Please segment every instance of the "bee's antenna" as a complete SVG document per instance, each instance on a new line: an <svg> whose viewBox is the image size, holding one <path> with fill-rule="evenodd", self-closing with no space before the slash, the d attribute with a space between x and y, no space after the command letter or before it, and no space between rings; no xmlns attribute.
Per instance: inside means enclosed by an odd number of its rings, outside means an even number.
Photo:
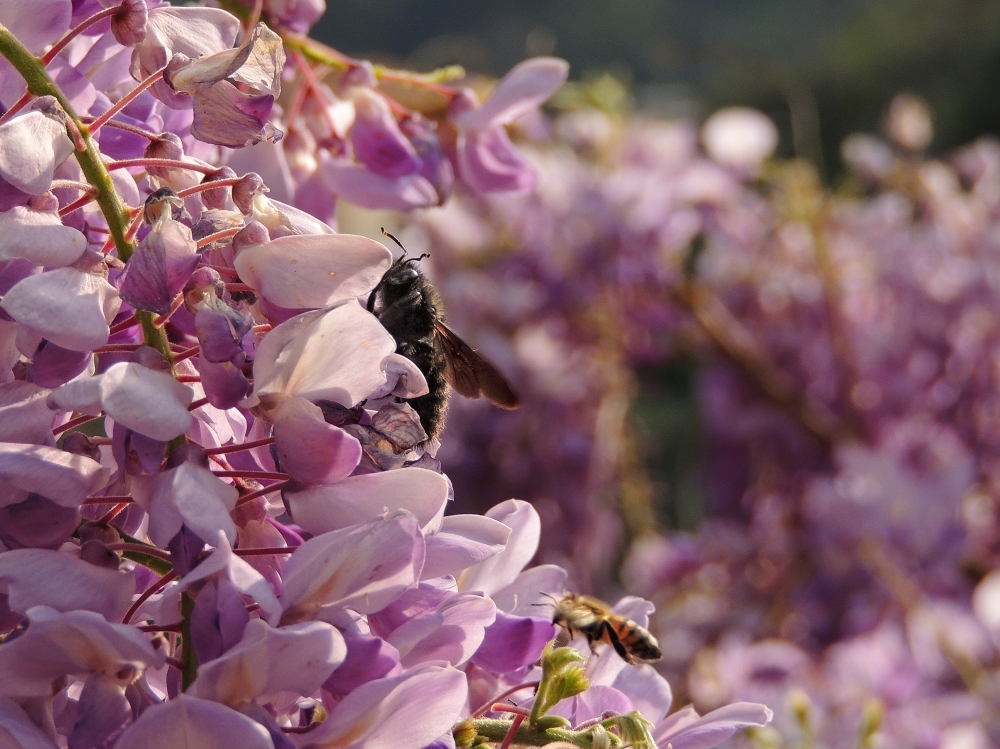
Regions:
<svg viewBox="0 0 1000 749"><path fill-rule="evenodd" d="M540 592L539 594L546 597L550 599L551 604L547 603L539 603L531 604L534 606L542 606L551 605L558 606L558 599L550 594L546 592Z"/></svg>
<svg viewBox="0 0 1000 749"><path fill-rule="evenodd" d="M394 235L386 231L384 227L380 227L381 233L385 236L389 238L403 250L403 255L401 259L406 258L407 250L401 243Z"/></svg>

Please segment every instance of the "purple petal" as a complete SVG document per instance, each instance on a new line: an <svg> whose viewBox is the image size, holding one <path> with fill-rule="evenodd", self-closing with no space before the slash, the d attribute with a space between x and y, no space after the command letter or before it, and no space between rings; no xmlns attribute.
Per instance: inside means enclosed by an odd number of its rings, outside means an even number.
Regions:
<svg viewBox="0 0 1000 749"><path fill-rule="evenodd" d="M390 179L395 179L417 171L421 164L415 149L401 131L391 110L383 97L363 87L356 92L354 99L356 116L349 135L358 159L373 172Z"/></svg>
<svg viewBox="0 0 1000 749"><path fill-rule="evenodd" d="M104 744L106 740L120 732L132 718L132 710L121 684L102 674L93 674L86 681L79 698L77 719L68 738L68 749L96 749Z"/></svg>
<svg viewBox="0 0 1000 749"><path fill-rule="evenodd" d="M34 606L48 606L56 610L66 612L79 609L97 612L109 620L120 620L129 607L135 588L135 573L108 569L91 564L69 554L43 549L19 549L0 554L0 577L7 585L10 609L25 614Z"/></svg>
<svg viewBox="0 0 1000 749"><path fill-rule="evenodd" d="M387 639L399 651L403 668L411 668L420 663L443 660L458 668L476 652L483 640L485 628L492 624L496 617L496 606L487 596L460 593L452 596L434 609L414 617L394 630Z"/></svg>
<svg viewBox="0 0 1000 749"><path fill-rule="evenodd" d="M47 388L56 388L81 374L93 364L93 355L89 352L79 352L66 349L44 339L32 356L29 366L29 373L33 382Z"/></svg>
<svg viewBox="0 0 1000 749"><path fill-rule="evenodd" d="M27 498L29 493L35 493L50 499L61 506L76 509L83 500L105 486L109 477L109 470L89 458L46 446L0 443L0 507L20 502Z"/></svg>
<svg viewBox="0 0 1000 749"><path fill-rule="evenodd" d="M518 192L529 191L534 188L537 176L533 167L517 152L503 128L498 126L490 129L464 132L460 134L457 147L459 171L463 181L479 194L498 192Z"/></svg>
<svg viewBox="0 0 1000 749"><path fill-rule="evenodd" d="M505 547L511 532L509 527L493 519L476 515L456 515L443 518L439 530L426 538L426 559L421 579L429 579L445 575L457 576L462 571L501 552Z"/></svg>
<svg viewBox="0 0 1000 749"><path fill-rule="evenodd" d="M19 749L56 749L57 746L48 735L41 731L31 720L18 704L6 697L0 697L0 730L11 737L13 741L12 747Z"/></svg>
<svg viewBox="0 0 1000 749"><path fill-rule="evenodd" d="M199 664L205 664L219 657L239 643L250 620L250 616L243 601L243 596L228 579L216 577L208 581L195 598L191 619L191 640L196 650ZM198 547L199 555L202 547Z"/></svg>
<svg viewBox="0 0 1000 749"><path fill-rule="evenodd" d="M182 523L187 526L201 538L215 540L219 532L223 532L232 544L236 537L236 529L230 514L238 498L238 490L217 477L208 469L190 462L186 462L177 467L158 474L154 480L149 502L149 538L157 546L165 546L180 529Z"/></svg>
<svg viewBox="0 0 1000 749"><path fill-rule="evenodd" d="M245 94L227 81L220 81L209 86L199 87L193 95L194 119L191 128L192 136L206 143L237 148L253 145L263 140L274 142L279 141L283 134L268 122L274 102L274 96L270 94L254 95Z"/></svg>
<svg viewBox="0 0 1000 749"><path fill-rule="evenodd" d="M468 692L465 674L455 669L430 666L403 675L376 680L362 685L350 693L332 709L327 720L309 734L307 741L317 746L388 747L395 749L421 749L449 730L464 713Z"/></svg>
<svg viewBox="0 0 1000 749"><path fill-rule="evenodd" d="M289 398L278 410L273 419L277 451L282 469L304 484L331 484L345 479L358 465L362 452L360 442L344 430L326 423L319 407L302 398ZM310 531L317 534L334 528L328 526L321 531ZM346 523L337 527L343 527L354 523Z"/></svg>
<svg viewBox="0 0 1000 749"><path fill-rule="evenodd" d="M408 211L418 208L438 205L439 197L432 184L425 178L416 174L409 174L394 180L375 173L363 165L327 158L322 160L319 169L326 186L340 198L365 208Z"/></svg>
<svg viewBox="0 0 1000 749"><path fill-rule="evenodd" d="M54 446L54 438L51 431L53 414L46 404L47 392L36 383L15 380L0 386L0 442L11 442Z"/></svg>
<svg viewBox="0 0 1000 749"><path fill-rule="evenodd" d="M80 512L78 508L66 508L36 494L31 494L27 500L0 508L0 541L10 549L29 548L59 549L71 536L80 523Z"/></svg>
<svg viewBox="0 0 1000 749"><path fill-rule="evenodd" d="M288 236L241 250L235 258L234 265L244 283L250 285L269 301L285 308L322 308L343 300L369 294L376 286L393 261L391 253L380 243L366 237L346 234Z"/></svg>
<svg viewBox="0 0 1000 749"><path fill-rule="evenodd" d="M448 480L441 474L421 468L405 467L395 470L352 476L333 484L312 486L297 492L287 492L286 499L290 512L296 523L315 535L373 520L387 511L405 510L413 514L422 529L441 517L448 500ZM360 458L360 443L357 452Z"/></svg>
<svg viewBox="0 0 1000 749"><path fill-rule="evenodd" d="M65 127L38 111L33 111L0 125L0 142L3 146L0 150L0 174L8 183L29 194L39 195L47 191L52 181L55 169L72 154L73 144L67 136Z"/></svg>
<svg viewBox="0 0 1000 749"><path fill-rule="evenodd" d="M472 663L494 673L508 673L530 665L538 661L546 644L556 636L556 629L550 620L536 617L515 617L497 611L496 621L486 628L484 638L482 643L471 659Z"/></svg>
<svg viewBox="0 0 1000 749"><path fill-rule="evenodd" d="M7 259L21 257L36 265L55 267L70 265L80 258L87 247L86 237L78 230L63 225L57 212L34 210L27 206L18 206L0 214L0 258Z"/></svg>
<svg viewBox="0 0 1000 749"><path fill-rule="evenodd" d="M254 720L230 708L216 702L200 699L181 693L175 699L149 708L124 733L115 745L115 749L177 749L182 746L200 749L274 749L274 745L266 729Z"/></svg>
<svg viewBox="0 0 1000 749"><path fill-rule="evenodd" d="M242 353L244 353L234 332L232 323L229 316L220 310L204 306L198 309L195 318L195 323L198 340L201 347L200 357L213 363L230 362Z"/></svg>
<svg viewBox="0 0 1000 749"><path fill-rule="evenodd" d="M626 715L634 710L632 703L625 695L612 687L600 685L593 685L583 693L561 702L551 709L548 714L559 715L570 720L574 726L601 717L605 712L621 715Z"/></svg>
<svg viewBox="0 0 1000 749"><path fill-rule="evenodd" d="M459 584L462 590L480 590L488 594L501 589L512 583L530 560L534 557L540 538L541 524L537 511L527 502L511 499L497 505L489 510L485 515L510 527L511 531L504 551L466 570L459 579Z"/></svg>
<svg viewBox="0 0 1000 749"><path fill-rule="evenodd" d="M323 684L323 688L337 698L345 696L361 685L374 680L399 675L402 670L398 651L390 644L380 637L354 633L345 633L345 640L347 651L345 660Z"/></svg>
<svg viewBox="0 0 1000 749"><path fill-rule="evenodd" d="M654 724L658 723L669 710L672 703L672 693L669 683L651 666L643 664L624 668L620 670L611 685L626 695L644 718Z"/></svg>
<svg viewBox="0 0 1000 749"><path fill-rule="evenodd" d="M671 745L676 749L711 749L726 740L739 730L755 726L763 726L770 722L773 716L772 711L763 704L741 702L728 705L711 712L699 719L694 709L686 708L668 718L653 731L654 738L658 745Z"/></svg>
<svg viewBox="0 0 1000 749"><path fill-rule="evenodd" d="M200 359L198 363L198 370L201 377L201 384L206 394L210 405L219 409L226 410L234 407L251 394L252 385L243 373L240 367L228 361L214 363L206 359ZM241 365L245 354L241 351L238 361Z"/></svg>
<svg viewBox="0 0 1000 749"><path fill-rule="evenodd" d="M462 130L480 130L511 123L544 103L565 81L568 75L569 65L565 60L549 57L539 57L527 60L512 68L499 83L487 101L480 107L463 113L455 117L455 125Z"/></svg>
<svg viewBox="0 0 1000 749"><path fill-rule="evenodd" d="M173 298L182 290L201 259L190 229L179 221L165 220L158 223L143 239L127 263L119 284L120 294L127 303L138 309L153 311L162 315L169 312Z"/></svg>

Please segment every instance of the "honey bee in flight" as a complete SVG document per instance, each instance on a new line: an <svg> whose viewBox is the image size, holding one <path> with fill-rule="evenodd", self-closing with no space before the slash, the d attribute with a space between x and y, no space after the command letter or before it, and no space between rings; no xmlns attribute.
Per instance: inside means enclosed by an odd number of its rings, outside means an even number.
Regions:
<svg viewBox="0 0 1000 749"><path fill-rule="evenodd" d="M571 638L576 631L586 638L593 652L597 642L604 642L612 646L621 658L630 664L658 661L663 655L655 637L646 629L624 616L614 613L608 605L596 598L567 592L562 598L554 600L555 610L552 623L565 627Z"/></svg>

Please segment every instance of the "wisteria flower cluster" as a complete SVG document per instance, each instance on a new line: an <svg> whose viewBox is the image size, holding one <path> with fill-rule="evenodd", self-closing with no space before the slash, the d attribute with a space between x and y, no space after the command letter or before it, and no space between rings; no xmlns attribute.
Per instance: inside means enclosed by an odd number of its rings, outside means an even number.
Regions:
<svg viewBox="0 0 1000 749"><path fill-rule="evenodd" d="M850 176L836 192L824 188L810 164L772 159L778 131L762 113L736 107L717 112L702 125L623 117L606 109L574 106L554 120L520 124L541 179L531 195L463 196L440 213L420 217L408 231L412 244L433 243L438 284L451 299L450 315L512 373L529 407L514 414L490 414L469 403L453 410L449 442L439 454L458 487L476 484L530 498L543 516L542 559L564 564L579 584L612 589L620 538L632 543L619 572L627 587L658 605L652 623L664 650L664 672L702 710L736 699L761 700L775 709L775 723L754 735L756 746L934 747L987 749L1000 743L997 690L1000 596L997 448L1000 192L1000 144L987 136L941 159L924 153L934 136L930 113L919 98L901 94L887 111L885 137L854 134L842 146ZM633 453L644 441L629 413L638 368L696 358L695 390L702 432L696 436L707 495L706 518L694 533L649 532L659 519ZM608 542L608 524L621 530Z"/></svg>
<svg viewBox="0 0 1000 749"><path fill-rule="evenodd" d="M772 716L764 704L733 704L701 718L690 708L671 714L671 688L650 665L628 666L611 648L555 647L550 603L565 591L567 572L556 565L528 566L540 542L540 517L525 501L507 500L481 514L445 514L454 492L408 399L428 391L425 377L364 305L393 261L383 244L333 229L337 198L368 206L409 209L443 204L455 187L479 194L532 189L536 173L507 136L507 125L537 109L567 77L566 63L549 57L527 61L508 73L483 104L472 91L447 85L455 70L420 76L351 59L303 37L323 4L268 2L226 10L134 0L40 0L0 5L0 606L0 744L24 748L240 747L245 749L511 746L708 748ZM430 96L427 112L408 108L387 93L395 84ZM647 601L626 597L617 611L641 627L652 610Z"/></svg>

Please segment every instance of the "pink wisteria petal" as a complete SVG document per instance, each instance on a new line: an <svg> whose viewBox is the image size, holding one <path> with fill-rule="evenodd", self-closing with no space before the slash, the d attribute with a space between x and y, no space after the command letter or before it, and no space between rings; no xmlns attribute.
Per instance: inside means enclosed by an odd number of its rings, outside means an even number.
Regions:
<svg viewBox="0 0 1000 749"><path fill-rule="evenodd" d="M63 507L77 508L85 498L97 492L107 484L111 471L94 460L51 447L11 443L0 443L0 507L24 501L29 493L36 493Z"/></svg>
<svg viewBox="0 0 1000 749"><path fill-rule="evenodd" d="M569 65L565 60L551 57L537 57L525 61L512 68L497 85L488 99L482 106L459 114L454 120L457 127L464 130L484 129L511 123L538 107L554 94L568 77Z"/></svg>
<svg viewBox="0 0 1000 749"><path fill-rule="evenodd" d="M541 656L544 648L556 635L556 628L549 618L511 616L498 611L495 622L485 629L483 641L471 659L472 663L493 673L509 673L537 662Z"/></svg>
<svg viewBox="0 0 1000 749"><path fill-rule="evenodd" d="M0 305L13 319L59 346L74 351L90 351L107 343L110 333L109 324L117 314L122 302L117 292L102 275L70 267L62 267L25 278L7 292Z"/></svg>
<svg viewBox="0 0 1000 749"><path fill-rule="evenodd" d="M461 177L472 189L481 194L496 192L526 192L533 189L537 180L535 169L514 147L504 129L498 126L490 129L462 132L459 137L457 147L458 164Z"/></svg>
<svg viewBox="0 0 1000 749"><path fill-rule="evenodd" d="M670 716L652 731L654 739L659 746L671 746L675 749L711 749L744 728L764 726L771 721L774 713L764 704L741 702L728 705L711 712L700 718L693 708L687 707Z"/></svg>
<svg viewBox="0 0 1000 749"><path fill-rule="evenodd" d="M287 399L273 416L274 433L281 468L303 484L332 484L348 477L359 464L363 450L357 439L342 429L325 422L322 411L319 407L301 397ZM334 529L330 527L312 533L319 533Z"/></svg>
<svg viewBox="0 0 1000 749"><path fill-rule="evenodd" d="M47 404L48 390L34 383L21 380L15 380L0 386L0 442L11 442L54 446L54 438L51 431L53 415Z"/></svg>
<svg viewBox="0 0 1000 749"><path fill-rule="evenodd" d="M8 697L0 697L0 736L11 743L5 745L11 749L58 749L57 745L40 729L35 725L21 707Z"/></svg>
<svg viewBox="0 0 1000 749"><path fill-rule="evenodd" d="M170 310L172 300L183 288L201 259L190 228L180 222L172 220L162 220L144 237L127 263L119 285L120 294L126 302L136 308L164 315Z"/></svg>
<svg viewBox="0 0 1000 749"><path fill-rule="evenodd" d="M353 407L368 396L386 381L382 363L395 349L395 342L374 316L353 299L328 309L299 315L276 327L266 335L257 348L254 369L255 396L272 408L288 397L297 396L313 401L330 400L346 407Z"/></svg>
<svg viewBox="0 0 1000 749"><path fill-rule="evenodd" d="M0 260L21 257L36 265L50 267L62 267L76 262L87 248L87 239L80 231L62 224L59 215L54 211L38 211L25 206L18 206L0 214Z"/></svg>
<svg viewBox="0 0 1000 749"><path fill-rule="evenodd" d="M28 611L30 625L22 635L0 645L0 694L13 697L49 697L53 681L64 676L83 678L94 672L114 677L126 668L139 670L149 666L160 667L164 662L165 654L153 648L144 633L132 626L110 623L98 614L88 611L59 612L41 605Z"/></svg>
<svg viewBox="0 0 1000 749"><path fill-rule="evenodd" d="M242 281L251 286L269 301L282 307L315 309L329 306L336 302L369 294L391 265L392 255L384 245L366 237L346 234L284 236L262 245L254 245L240 251L233 263Z"/></svg>
<svg viewBox="0 0 1000 749"><path fill-rule="evenodd" d="M448 575L457 577L462 571L499 553L505 548L512 529L498 521L484 516L472 515L455 515L442 518L438 531L426 537L426 558L421 578L428 579Z"/></svg>
<svg viewBox="0 0 1000 749"><path fill-rule="evenodd" d="M212 538L216 546L215 550L180 581L179 590L184 591L196 583L214 577L224 577L241 593L253 599L260 607L266 621L275 627L281 612L281 606L269 582L245 560L234 554L225 532L220 530Z"/></svg>
<svg viewBox="0 0 1000 749"><path fill-rule="evenodd" d="M260 723L224 705L180 693L174 700L149 707L123 734L115 744L115 749L231 749L236 746L242 749L274 749L274 744L268 732Z"/></svg>
<svg viewBox="0 0 1000 749"><path fill-rule="evenodd" d="M342 613L342 609L349 607L360 613L379 611L397 598L418 580L424 557L424 543L416 518L409 513L401 512L390 517L377 519L361 525L330 532L312 538L296 549L285 566L281 599L284 623L315 619L328 621Z"/></svg>
<svg viewBox="0 0 1000 749"><path fill-rule="evenodd" d="M78 609L92 611L100 614L110 621L119 621L128 609L135 589L135 574L131 571L120 571L94 565L70 554L44 549L17 549L0 554L0 581L6 582L9 609L23 614L35 606L48 606L58 611L67 612Z"/></svg>
<svg viewBox="0 0 1000 749"><path fill-rule="evenodd" d="M557 715L567 718L575 725L598 718L606 713L621 715L626 715L635 709L628 697L612 687L601 685L593 685L581 694L562 701L550 710L548 714Z"/></svg>
<svg viewBox="0 0 1000 749"><path fill-rule="evenodd" d="M193 418L187 408L193 398L192 388L179 382L167 372L153 370L132 362L120 362L111 366L100 378L101 402L106 414L122 425L153 439L167 441L185 433L191 425Z"/></svg>
<svg viewBox="0 0 1000 749"><path fill-rule="evenodd" d="M448 481L442 474L418 467L404 467L395 470L352 476L333 484L310 486L301 491L286 493L286 499L290 512L296 523L311 533L320 534L370 521L388 512L405 510L413 514L422 529L441 518L448 500Z"/></svg>
<svg viewBox="0 0 1000 749"><path fill-rule="evenodd" d="M327 158L322 160L319 168L321 177L328 188L340 198L356 205L374 210L381 209L408 211L418 208L436 206L440 199L431 182L418 174L410 174L394 179L373 172L361 164Z"/></svg>
<svg viewBox="0 0 1000 749"><path fill-rule="evenodd" d="M200 665L197 679L188 692L192 696L217 701L234 708L252 702L265 703L276 693L287 690L306 695L314 693L344 660L347 650L343 636L331 625L324 622L308 622L290 625L275 630L260 619L248 622L241 642L219 658Z"/></svg>
<svg viewBox="0 0 1000 749"><path fill-rule="evenodd" d="M220 81L212 85L198 88L193 97L194 120L191 126L191 135L202 142L234 148L248 147L262 141L279 142L284 134L268 122L274 103L274 96L270 94L253 95L244 93L228 81Z"/></svg>
<svg viewBox="0 0 1000 749"><path fill-rule="evenodd" d="M0 125L0 140L3 144L0 154L0 177L24 192L34 195L40 195L48 191L53 179L55 169L73 153L73 144L67 135L65 126L37 111L33 111Z"/></svg>
<svg viewBox="0 0 1000 749"><path fill-rule="evenodd" d="M167 71L168 82L177 91L193 94L201 87L226 79L245 84L258 93L267 93L277 97L280 93L280 74L285 64L285 55L281 38L263 23L258 24L240 46L193 60L176 71Z"/></svg>
<svg viewBox="0 0 1000 749"><path fill-rule="evenodd" d="M531 504L521 500L511 499L496 505L484 515L511 528L505 550L464 571L459 579L460 589L468 591L478 590L490 594L511 584L535 555L540 538L541 522L537 512Z"/></svg>
<svg viewBox="0 0 1000 749"><path fill-rule="evenodd" d="M474 654L483 641L485 628L494 623L497 614L495 604L487 596L461 593L450 598L433 610L417 615L393 631L386 640L399 651L403 668L410 668L420 663L443 660L456 667L460 667Z"/></svg>
<svg viewBox="0 0 1000 749"><path fill-rule="evenodd" d="M668 682L650 665L643 664L622 668L610 684L629 698L634 706L644 718L654 724L658 723L668 712L672 704L672 691Z"/></svg>
<svg viewBox="0 0 1000 749"><path fill-rule="evenodd" d="M464 712L469 692L465 673L450 667L428 666L402 675L369 682L355 689L333 708L325 722L309 733L289 735L297 747L316 749L354 749L384 747L395 749L421 749L450 730Z"/></svg>

